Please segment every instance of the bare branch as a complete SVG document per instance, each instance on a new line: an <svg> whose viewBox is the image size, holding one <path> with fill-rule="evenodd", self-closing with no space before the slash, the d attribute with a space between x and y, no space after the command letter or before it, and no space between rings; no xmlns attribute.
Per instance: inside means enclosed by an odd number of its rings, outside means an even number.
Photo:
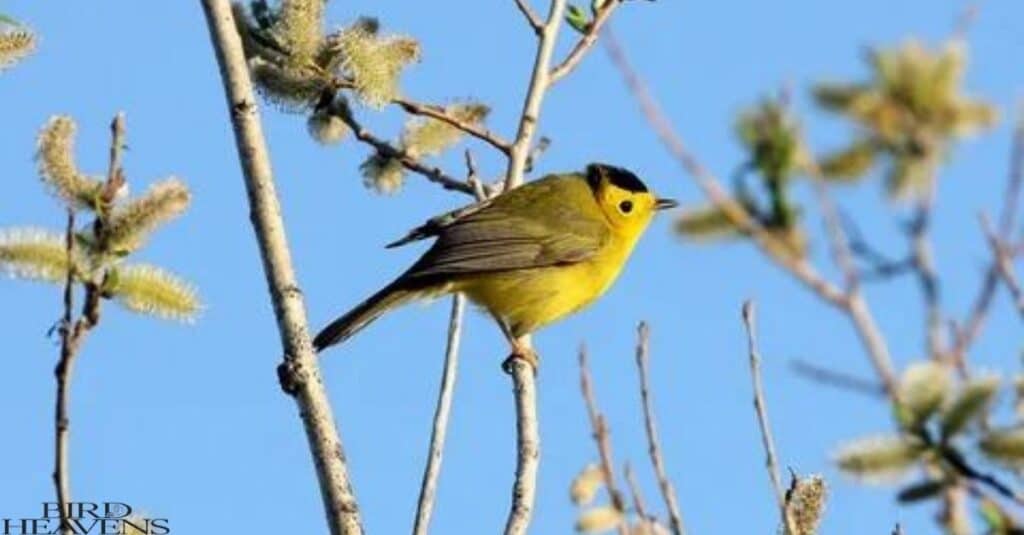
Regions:
<svg viewBox="0 0 1024 535"><path fill-rule="evenodd" d="M823 278L807 261L785 251L791 250L788 245L769 233L738 203L723 189L716 178L701 165L676 133L657 102L650 94L644 82L633 69L627 58L623 49L614 37L613 33L606 29L604 43L611 59L623 76L630 90L640 106L643 114L669 152L695 181L710 201L726 215L732 224L756 243L764 254L790 274L832 305L842 308L846 305L846 295L837 287Z"/></svg>
<svg viewBox="0 0 1024 535"><path fill-rule="evenodd" d="M664 500L669 515L670 525L675 535L681 535L685 533L682 517L675 490L666 472L664 460L660 444L650 391L649 376L649 327L645 322L641 322L638 327L638 338L636 352L636 361L640 378L640 390L643 409L649 456L656 475L660 491Z"/></svg>
<svg viewBox="0 0 1024 535"><path fill-rule="evenodd" d="M613 507L621 513L625 513L625 503L616 483L611 445L606 419L598 407L590 375L586 347L582 345L579 350L580 384L592 430L592 434L598 449L605 486ZM626 534L626 525L623 517L618 526L620 533Z"/></svg>
<svg viewBox="0 0 1024 535"><path fill-rule="evenodd" d="M646 521L650 522L654 520L647 511L641 488L637 481L634 473L630 464L627 461L624 466L624 476L629 487L634 509L637 515Z"/></svg>
<svg viewBox="0 0 1024 535"><path fill-rule="evenodd" d="M797 535L793 521L786 505L786 491L782 484L776 452L766 408L760 371L760 357L757 346L756 331L756 313L754 301L748 300L742 306L742 317L747 334L749 361L754 393L754 405L761 434L763 447L766 455L766 466L780 511L780 517L787 535Z"/></svg>
<svg viewBox="0 0 1024 535"><path fill-rule="evenodd" d="M250 206L251 219L261 255L285 357L279 371L282 385L295 400L303 422L319 481L328 524L332 535L357 535L363 532L357 503L351 487L345 458L326 390L321 380L317 358L311 343L303 298L294 273L265 139L241 42L236 29L229 0L201 0L223 80L226 101L233 127Z"/></svg>
<svg viewBox="0 0 1024 535"><path fill-rule="evenodd" d="M428 458L422 481L413 533L417 535L425 535L428 531L442 461L443 451L456 378L465 299L460 293L453 296L447 339L447 343L441 384L434 416Z"/></svg>
<svg viewBox="0 0 1024 535"><path fill-rule="evenodd" d="M437 184L447 190L456 191L470 195L474 195L474 189L463 181L452 177L436 166L429 166L407 152L378 137L367 129L350 114L342 114L338 117L346 123L358 140L371 146L382 155L397 159L403 167L424 177L428 180Z"/></svg>
<svg viewBox="0 0 1024 535"><path fill-rule="evenodd" d="M516 5L526 19L531 28L538 37L542 33L544 25L537 14L527 2L527 0L515 0Z"/></svg>
<svg viewBox="0 0 1024 535"><path fill-rule="evenodd" d="M981 224L994 257L994 262L998 269L999 275L1012 296L1013 302L1022 318L1024 318L1024 291L1012 265L1012 257L1008 247L1002 242L993 229L990 221L986 214L982 213L980 217Z"/></svg>
<svg viewBox="0 0 1024 535"><path fill-rule="evenodd" d="M802 360L792 360L790 364L794 372L810 380L830 386L873 396L886 396L886 390L880 383L863 378L840 372Z"/></svg>
<svg viewBox="0 0 1024 535"><path fill-rule="evenodd" d="M70 421L68 415L68 408L70 401L69 385L79 341L73 334L78 330L73 324L74 290L74 265L73 261L75 240L74 233L75 219L73 210L68 209L65 243L68 267L63 293L63 314L59 329L61 341L60 357L54 372L57 383L55 411L55 456L52 476L58 501L60 520L60 534L67 535L72 533L68 515L68 505L71 500L70 487L70 472L68 464L69 431Z"/></svg>
<svg viewBox="0 0 1024 535"><path fill-rule="evenodd" d="M488 129L476 125L459 119L448 114L443 107L416 102L399 96L392 101L408 113L433 118L456 128L469 135L488 143L503 154L509 154L510 148L510 143Z"/></svg>
<svg viewBox="0 0 1024 535"><path fill-rule="evenodd" d="M1020 191L1024 182L1024 115L1018 119L1014 132L1012 148L1010 154L1009 172L999 219L999 235L1002 240L1007 240L1014 228L1019 208ZM978 293L967 319L962 324L958 338L951 352L955 361L963 363L966 359L966 353L981 332L994 296L999 277L998 259L993 258L984 276Z"/></svg>
<svg viewBox="0 0 1024 535"><path fill-rule="evenodd" d="M926 347L931 358L940 359L944 357L943 330L944 321L940 305L940 290L938 274L935 267L929 233L935 194L934 187L931 187L925 196L919 200L914 219L911 223L909 232L914 270L917 275L924 303L926 323Z"/></svg>
<svg viewBox="0 0 1024 535"><path fill-rule="evenodd" d="M565 59L552 70L550 75L551 83L556 83L572 71L597 41L603 27L616 9L624 0L607 0L594 16L586 32L576 43Z"/></svg>

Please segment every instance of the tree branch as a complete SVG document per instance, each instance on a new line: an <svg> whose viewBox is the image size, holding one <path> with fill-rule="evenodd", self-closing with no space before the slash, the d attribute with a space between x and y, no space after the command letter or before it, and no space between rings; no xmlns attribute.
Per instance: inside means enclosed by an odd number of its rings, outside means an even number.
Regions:
<svg viewBox="0 0 1024 535"><path fill-rule="evenodd" d="M780 511L780 517L787 535L798 535L796 528L787 507L786 492L781 481L776 453L764 398L763 387L760 372L760 357L757 346L756 331L756 312L754 302L748 299L742 306L742 317L747 334L749 361L753 387L755 409L766 457L766 466Z"/></svg>
<svg viewBox="0 0 1024 535"><path fill-rule="evenodd" d="M592 436L596 443L599 454L605 487L613 507L621 514L625 512L625 502L616 482L610 438L605 417L599 410L590 375L586 347L582 345L579 350L580 384L592 430ZM616 526L620 534L626 535L627 531L624 514Z"/></svg>
<svg viewBox="0 0 1024 535"><path fill-rule="evenodd" d="M515 0L516 5L527 21L534 33L540 36L543 30L544 25L537 14L527 2L527 0Z"/></svg>
<svg viewBox="0 0 1024 535"><path fill-rule="evenodd" d="M876 370L886 386L887 392L896 392L893 367L886 343L859 293L846 293L822 277L807 260L796 255L787 253L790 247L767 231L738 203L724 190L715 177L702 166L678 136L657 102L650 94L645 84L629 63L624 51L610 31L606 31L604 42L611 59L621 73L645 117L668 151L695 181L709 200L728 217L731 223L743 233L751 238L765 255L826 302L846 312L850 318Z"/></svg>
<svg viewBox="0 0 1024 535"><path fill-rule="evenodd" d="M527 532L535 499L540 441L537 419L535 370L531 363L520 357L510 359L508 370L512 376L517 416L517 465L511 506L505 529L505 535L521 535ZM551 0L548 18L542 27L534 25L535 17L531 17L522 0L517 0L517 4L537 30L538 40L536 56L515 140L509 151L509 160L503 188L507 191L522 184L524 173L542 102L549 85L549 67L566 6L566 0ZM530 338L526 336L518 341L520 347L530 351Z"/></svg>
<svg viewBox="0 0 1024 535"><path fill-rule="evenodd" d="M304 426L316 469L331 535L355 535L363 532L357 504L351 488L345 459L327 394L321 379L316 355L311 344L303 299L294 272L274 183L270 160L240 39L236 32L230 2L226 0L202 0L213 48L218 60L251 210L250 217L259 247L285 356L279 372L283 384L296 401Z"/></svg>
<svg viewBox="0 0 1024 535"><path fill-rule="evenodd" d="M682 535L686 532L676 494L672 484L666 473L665 465L658 434L650 391L648 363L649 363L649 328L645 322L641 322L638 327L638 338L636 352L636 361L640 378L640 390L648 447L648 452L669 517L669 521L673 534Z"/></svg>
<svg viewBox="0 0 1024 535"><path fill-rule="evenodd" d="M509 155L510 143L496 134L485 128L461 120L448 114L442 107L413 101L399 96L391 101L408 113L432 118L445 123L458 129L465 133L489 144L503 154Z"/></svg>
<svg viewBox="0 0 1024 535"><path fill-rule="evenodd" d="M417 535L425 535L428 531L442 460L443 451L456 378L465 299L460 293L453 297L448 331L443 374L434 416L427 463L422 481L413 533Z"/></svg>
<svg viewBox="0 0 1024 535"><path fill-rule="evenodd" d="M582 59L597 41L603 27L617 7L621 4L624 0L607 0L595 15L586 32L577 42L562 62L552 69L550 76L551 84L556 83L576 68Z"/></svg>
<svg viewBox="0 0 1024 535"><path fill-rule="evenodd" d="M987 215L982 213L980 217L982 227L994 257L994 263L997 267L999 275L1010 293L1014 304L1022 318L1024 318L1024 291L1012 265L1012 258L1008 248L996 234Z"/></svg>

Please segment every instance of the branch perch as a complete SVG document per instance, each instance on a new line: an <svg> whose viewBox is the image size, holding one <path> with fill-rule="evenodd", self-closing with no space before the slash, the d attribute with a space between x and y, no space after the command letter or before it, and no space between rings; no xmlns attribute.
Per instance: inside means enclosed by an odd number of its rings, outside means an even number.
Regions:
<svg viewBox="0 0 1024 535"><path fill-rule="evenodd" d="M250 218L259 247L285 357L279 371L283 383L296 402L304 426L316 469L331 535L358 535L363 532L358 507L351 486L345 459L325 387L321 380L317 358L311 343L303 299L294 272L274 183L270 159L263 133L259 114L240 39L236 32L230 2L226 0L201 0L223 81L227 104L233 126L250 208Z"/></svg>

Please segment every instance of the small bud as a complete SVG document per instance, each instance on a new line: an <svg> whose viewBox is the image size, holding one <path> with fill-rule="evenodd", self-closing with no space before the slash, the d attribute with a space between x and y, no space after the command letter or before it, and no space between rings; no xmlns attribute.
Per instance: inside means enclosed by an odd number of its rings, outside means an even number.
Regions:
<svg viewBox="0 0 1024 535"><path fill-rule="evenodd" d="M847 473L871 482L884 482L898 477L914 466L926 450L925 446L918 438L908 435L883 435L856 440L841 447L834 457L840 469Z"/></svg>
<svg viewBox="0 0 1024 535"><path fill-rule="evenodd" d="M11 277L55 283L62 283L66 281L69 266L65 236L47 230L31 228L0 230L0 270L6 271Z"/></svg>
<svg viewBox="0 0 1024 535"><path fill-rule="evenodd" d="M355 85L355 93L363 104L375 108L380 108L399 95L399 77L403 69L410 64L420 59L420 50L419 43L410 37L398 36L380 37L376 25L358 21L340 34L335 45L340 52L342 67Z"/></svg>
<svg viewBox="0 0 1024 535"><path fill-rule="evenodd" d="M0 71L23 59L34 51L36 46L36 39L34 34L24 29L20 28L10 31L3 31L1 24L0 26Z"/></svg>
<svg viewBox="0 0 1024 535"><path fill-rule="evenodd" d="M107 235L110 252L118 253L136 251L157 227L182 214L187 208L192 198L186 184L175 178L171 178L152 185L143 196L114 209L107 224Z"/></svg>
<svg viewBox="0 0 1024 535"><path fill-rule="evenodd" d="M574 504L579 505L589 505L593 500L597 493L604 485L604 471L600 465L593 463L586 466L574 479L570 488L570 496Z"/></svg>
<svg viewBox="0 0 1024 535"><path fill-rule="evenodd" d="M292 60L297 64L308 62L317 52L323 36L323 22L324 0L284 0L281 5L274 30L281 34Z"/></svg>
<svg viewBox="0 0 1024 535"><path fill-rule="evenodd" d="M566 18L566 22L579 33L583 34L588 33L591 21L588 15L582 8L571 4L567 6Z"/></svg>
<svg viewBox="0 0 1024 535"><path fill-rule="evenodd" d="M1010 427L990 430L983 435L979 443L979 448L990 458L1015 467L1024 466L1024 427Z"/></svg>
<svg viewBox="0 0 1024 535"><path fill-rule="evenodd" d="M74 139L76 128L74 120L67 116L53 116L45 125L38 136L36 157L40 176L53 194L65 201L71 208L94 209L103 186L100 180L80 174L74 159Z"/></svg>
<svg viewBox="0 0 1024 535"><path fill-rule="evenodd" d="M311 137L319 143L325 145L332 145L341 142L351 131L347 124L340 118L326 109L318 109L307 119L307 128Z"/></svg>
<svg viewBox="0 0 1024 535"><path fill-rule="evenodd" d="M898 398L901 406L907 410L909 418L908 424L911 428L920 425L941 407L952 387L948 366L932 361L921 361L910 364L903 373L899 386Z"/></svg>
<svg viewBox="0 0 1024 535"><path fill-rule="evenodd" d="M590 534L599 533L611 530L620 524L623 520L622 512L610 505L596 507L581 513L577 520L575 528L577 532Z"/></svg>
<svg viewBox="0 0 1024 535"><path fill-rule="evenodd" d="M386 156L378 152L372 155L359 166L363 176L363 182L366 187L374 189L377 193L386 194L393 194L398 192L404 184L405 176L404 168L399 160L393 157Z"/></svg>
<svg viewBox="0 0 1024 535"><path fill-rule="evenodd" d="M410 120L405 126L400 142L401 146L410 154L418 157L438 155L443 151L458 142L463 135L463 131L445 122L436 119L425 117L418 117ZM482 123L490 111L487 106L477 103L461 103L447 106L444 110L447 115L461 122L476 126Z"/></svg>
<svg viewBox="0 0 1024 535"><path fill-rule="evenodd" d="M262 96L269 101L277 105L287 112L296 112L305 110L313 104L327 85L328 81L319 74L311 69L303 67L282 65L259 57L254 57L249 62L249 67L254 81Z"/></svg>
<svg viewBox="0 0 1024 535"><path fill-rule="evenodd" d="M955 398L943 411L941 415L941 428L942 436L946 439L950 438L965 429L968 424L982 416L995 396L1000 384L1000 378L994 375L972 378L963 387Z"/></svg>
<svg viewBox="0 0 1024 535"><path fill-rule="evenodd" d="M817 531L824 512L827 496L827 487L823 477L817 474L806 477L797 478L786 499L786 510L797 532L790 535L814 535Z"/></svg>
<svg viewBox="0 0 1024 535"><path fill-rule="evenodd" d="M191 285L171 274L155 266L139 264L113 269L112 281L104 290L126 308L132 311L164 318L189 322L193 320L200 311L202 306L195 290Z"/></svg>

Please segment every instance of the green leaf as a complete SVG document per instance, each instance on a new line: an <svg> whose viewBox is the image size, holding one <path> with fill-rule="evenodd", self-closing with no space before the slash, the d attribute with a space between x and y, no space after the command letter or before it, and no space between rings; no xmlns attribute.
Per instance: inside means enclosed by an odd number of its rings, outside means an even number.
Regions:
<svg viewBox="0 0 1024 535"><path fill-rule="evenodd" d="M942 436L947 440L965 429L968 424L982 416L997 392L1000 384L1000 377L993 375L970 379L961 389L953 400L943 409L940 420Z"/></svg>
<svg viewBox="0 0 1024 535"><path fill-rule="evenodd" d="M579 33L584 34L589 31L590 23L589 15L581 8L575 5L570 4L567 8L567 12L565 18L567 23Z"/></svg>
<svg viewBox="0 0 1024 535"><path fill-rule="evenodd" d="M948 366L932 361L920 361L908 365L903 374L899 385L898 396L899 403L906 412L908 427L915 428L921 425L940 408L952 389L952 384Z"/></svg>
<svg viewBox="0 0 1024 535"><path fill-rule="evenodd" d="M931 479L913 483L901 489L897 495L897 500L902 503L912 503L930 499L936 497L948 487L953 482L945 479Z"/></svg>
<svg viewBox="0 0 1024 535"><path fill-rule="evenodd" d="M1014 426L1016 427L992 429L984 433L979 442L979 448L985 455L994 460L1013 466L1024 466L1024 427Z"/></svg>
<svg viewBox="0 0 1024 535"><path fill-rule="evenodd" d="M898 477L913 467L927 450L925 445L919 438L906 434L868 437L851 442L841 447L834 457L838 466L842 471L870 482L883 482Z"/></svg>
<svg viewBox="0 0 1024 535"><path fill-rule="evenodd" d="M877 149L873 141L868 138L859 138L853 144L839 151L825 155L821 160L819 164L822 174L826 179L845 180L851 180L861 178L873 165L876 159Z"/></svg>

